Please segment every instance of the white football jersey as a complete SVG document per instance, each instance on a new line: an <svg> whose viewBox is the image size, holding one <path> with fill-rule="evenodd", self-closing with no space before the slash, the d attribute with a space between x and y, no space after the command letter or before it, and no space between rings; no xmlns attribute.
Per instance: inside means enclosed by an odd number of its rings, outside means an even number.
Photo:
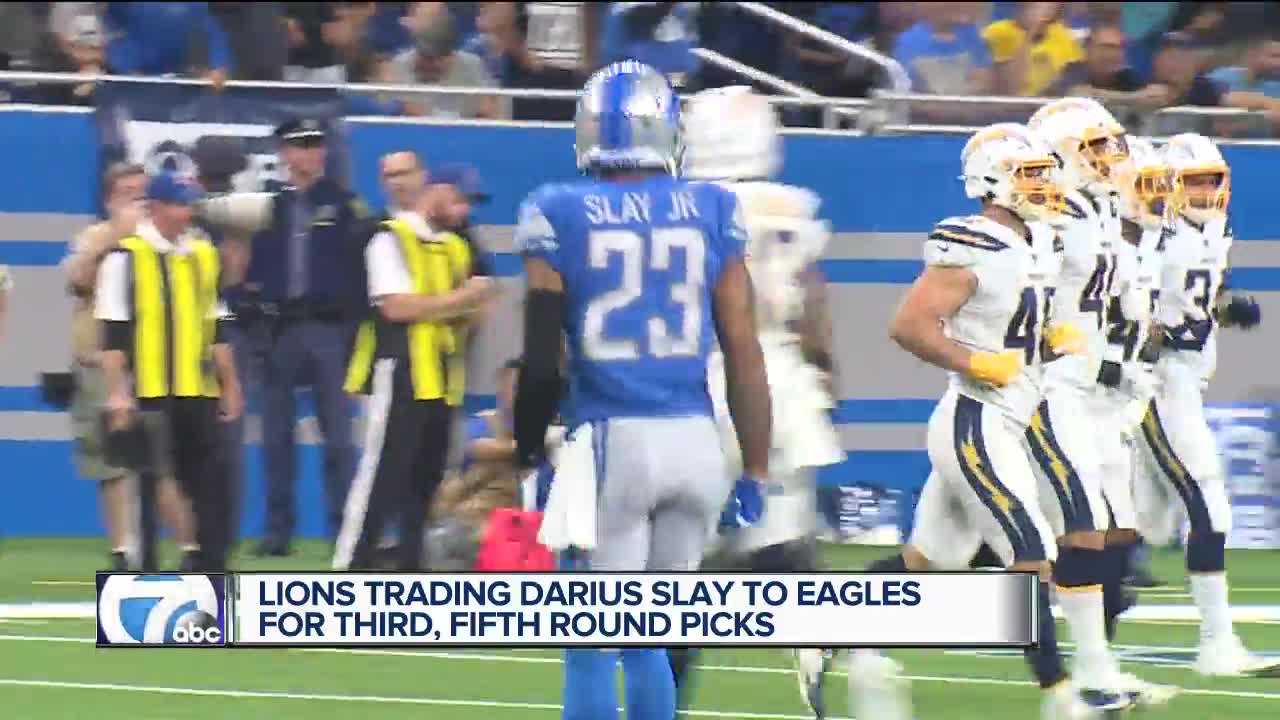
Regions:
<svg viewBox="0 0 1280 720"><path fill-rule="evenodd" d="M770 182L742 182L726 184L739 199L747 232L747 264L756 293L757 327L762 336L789 334L792 323L800 318L804 307L804 289L799 281L800 274L822 257L830 235L828 223L815 217L821 200L813 193L801 188Z"/></svg>
<svg viewBox="0 0 1280 720"><path fill-rule="evenodd" d="M1062 264L1055 283L1052 314L1054 322L1070 322L1080 330L1086 339L1087 353L1059 358L1045 366L1045 381L1050 384L1061 383L1085 389L1095 388L1098 369L1107 345L1107 311L1117 270L1117 247L1121 244L1118 200L1114 196L1092 197L1080 192L1071 192L1066 195L1068 214L1058 231L1063 243Z"/></svg>
<svg viewBox="0 0 1280 720"><path fill-rule="evenodd" d="M1169 332L1158 364L1175 363L1188 370L1203 383L1211 379L1216 367L1217 322L1212 312L1227 269L1232 235L1224 220L1209 222L1201 230L1180 217L1164 234L1160 292L1157 309L1157 319Z"/></svg>
<svg viewBox="0 0 1280 720"><path fill-rule="evenodd" d="M982 216L945 219L934 228L925 244L924 259L927 265L970 269L978 279L974 293L946 323L945 331L950 338L974 351L999 352L1015 348L1024 352L1024 369L1012 383L1000 389L978 381L962 373L951 373L950 384L960 393L995 407L1016 422L1026 424L1041 399L1040 372L1043 320L1048 312L1052 263L1041 256L1047 249L1044 242L1030 242L1009 228Z"/></svg>
<svg viewBox="0 0 1280 720"><path fill-rule="evenodd" d="M1123 241L1117 245L1117 269L1108 316L1108 342L1107 359L1121 364L1138 362L1138 356L1150 333L1160 286L1160 263L1159 242L1163 230L1146 230L1136 245Z"/></svg>

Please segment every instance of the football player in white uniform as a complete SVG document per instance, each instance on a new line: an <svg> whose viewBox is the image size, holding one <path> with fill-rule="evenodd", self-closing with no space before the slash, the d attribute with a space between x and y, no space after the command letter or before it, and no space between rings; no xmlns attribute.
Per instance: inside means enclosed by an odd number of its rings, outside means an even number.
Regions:
<svg viewBox="0 0 1280 720"><path fill-rule="evenodd" d="M767 497L762 521L751 527L725 530L724 549L736 565L763 572L817 571L816 542L817 519L815 469L842 461L845 455L831 420L831 326L827 310L825 282L816 266L830 237L827 223L817 217L820 199L808 190L770 181L782 165L781 144L775 111L766 99L745 87L728 87L696 93L685 111L684 177L724 183L738 196L747 230L747 263L756 293L757 326L773 397L774 432L769 473L778 489ZM730 474L735 478L741 475L741 454L725 398L723 357L717 353L710 357L708 377ZM824 715L821 680L830 654L816 648L793 651L803 696L819 719ZM673 664L679 676L688 670L685 653L673 651Z"/></svg>
<svg viewBox="0 0 1280 720"><path fill-rule="evenodd" d="M1107 477L1102 460L1124 452L1108 393L1124 381L1120 364L1107 361L1107 315L1117 271L1117 253L1122 242L1116 184L1126 167L1128 155L1124 128L1096 101L1067 97L1047 104L1033 115L1028 125L1046 139L1063 163L1063 175L1070 190L1066 195L1067 216L1058 226L1064 250L1052 306L1053 320L1075 326L1083 335L1086 352L1062 358L1046 358L1043 398L1024 435L1040 479L1042 506L1058 540L1059 554L1053 570L1058 600L1076 646L1072 673L1091 703L1106 709L1121 709L1136 701L1150 705L1167 699L1168 694L1121 673L1106 636L1104 589L1108 576L1107 529L1112 525L1106 495L1131 495L1129 476ZM1115 426L1115 432L1098 432L1098 428Z"/></svg>
<svg viewBox="0 0 1280 720"><path fill-rule="evenodd" d="M1181 134L1169 139L1164 156L1173 170L1173 222L1165 233L1161 289L1156 316L1161 328L1162 345L1156 367L1159 388L1142 423L1142 433L1154 461L1184 504L1191 527L1185 549L1192 596L1201 614L1199 654L1194 669L1207 676L1265 675L1280 670L1280 660L1259 658L1246 650L1232 627L1225 570L1225 540L1232 520L1218 449L1203 410L1203 390L1215 371L1219 326L1251 327L1260 321L1259 305L1250 298L1221 296L1232 237L1227 221L1231 173L1214 142L1198 134Z"/></svg>
<svg viewBox="0 0 1280 720"><path fill-rule="evenodd" d="M1174 180L1162 153L1144 138L1128 136L1130 157L1125 176L1118 185L1124 242L1118 246L1117 277L1108 318L1108 361L1122 364L1122 384L1105 395L1115 404L1124 451L1111 442L1103 449L1109 452L1102 459L1105 477L1129 477L1132 483L1128 494L1122 484L1104 485L1114 525L1108 533L1107 576L1103 586L1108 639L1113 641L1119 615L1135 601L1131 590L1123 587L1127 579L1151 574L1137 551L1142 539L1136 530L1145 527L1138 514L1138 499L1151 497L1158 481L1137 440L1140 425L1155 390L1154 345L1149 342L1160 282L1162 241Z"/></svg>
<svg viewBox="0 0 1280 720"><path fill-rule="evenodd" d="M891 323L891 336L900 346L923 361L950 371L949 386L930 419L926 444L933 470L917 504L914 534L900 555L872 564L872 572L964 568L984 541L1009 569L1038 572L1045 579L1056 554L1053 533L1039 506L1036 478L1022 438L1040 400L1043 348L1050 345L1055 352L1080 352L1079 331L1067 326L1046 328L1045 315L1051 280L1033 246L1032 223L1056 220L1063 207L1058 165L1049 148L1028 132L986 130L972 137L961 156L966 195L983 203L980 215L943 220L930 234L924 249L925 270L909 289ZM1040 583L1039 645L1026 653L1036 679L1045 691L1045 718L1084 718L1096 715L1069 680L1059 655L1047 584ZM858 717L890 718L902 716L854 707Z"/></svg>

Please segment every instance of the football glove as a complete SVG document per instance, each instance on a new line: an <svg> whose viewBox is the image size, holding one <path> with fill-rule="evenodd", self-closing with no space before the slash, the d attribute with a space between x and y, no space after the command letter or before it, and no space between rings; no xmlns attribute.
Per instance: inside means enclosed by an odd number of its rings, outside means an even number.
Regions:
<svg viewBox="0 0 1280 720"><path fill-rule="evenodd" d="M719 524L722 530L749 527L759 522L763 514L765 489L764 482L744 474L735 484L729 499L722 512Z"/></svg>
<svg viewBox="0 0 1280 720"><path fill-rule="evenodd" d="M1054 353L1061 355L1084 353L1087 349L1087 341L1081 330L1074 324L1066 322L1052 324L1046 329L1045 338Z"/></svg>
<svg viewBox="0 0 1280 720"><path fill-rule="evenodd" d="M1008 350L1000 352L975 352L970 357L968 374L975 379L997 387L1002 387L1013 381L1021 371L1023 366L1022 351L1018 350Z"/></svg>
<svg viewBox="0 0 1280 720"><path fill-rule="evenodd" d="M1252 328L1259 324L1261 319L1261 310L1259 305L1252 296L1232 296L1226 304L1219 306L1218 319L1224 327L1231 326L1237 326L1247 330Z"/></svg>

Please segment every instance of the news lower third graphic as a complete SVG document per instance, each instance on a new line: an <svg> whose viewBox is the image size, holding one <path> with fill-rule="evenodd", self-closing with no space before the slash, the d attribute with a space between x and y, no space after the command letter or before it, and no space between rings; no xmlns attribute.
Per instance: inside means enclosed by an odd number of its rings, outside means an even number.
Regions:
<svg viewBox="0 0 1280 720"><path fill-rule="evenodd" d="M160 574L99 574L98 579L98 645L108 647L238 646L265 647L610 648L651 646L738 647L1022 648L1036 643L1036 578L1032 574L975 572L914 574L832 573L799 574L655 573L455 573L395 574L316 572L312 573Z"/></svg>
<svg viewBox="0 0 1280 720"><path fill-rule="evenodd" d="M228 642L226 599L226 576L214 574L121 574L99 573L97 577L97 643L99 647L130 646L225 646Z"/></svg>

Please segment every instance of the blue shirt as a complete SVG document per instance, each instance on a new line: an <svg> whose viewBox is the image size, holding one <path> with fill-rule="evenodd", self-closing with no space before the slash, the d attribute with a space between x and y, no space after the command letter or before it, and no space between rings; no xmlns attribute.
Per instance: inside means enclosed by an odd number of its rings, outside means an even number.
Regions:
<svg viewBox="0 0 1280 720"><path fill-rule="evenodd" d="M914 91L938 94L972 94L970 75L974 70L992 67L992 58L988 47L975 25L960 25L953 28L951 40L940 40L929 23L919 22L900 35L897 41L894 56L910 73Z"/></svg>
<svg viewBox="0 0 1280 720"><path fill-rule="evenodd" d="M230 49L225 33L204 2L109 2L105 16L108 26L121 34L110 42L106 54L107 64L114 73L156 75L175 73L186 73L191 63L189 45L195 33L202 33L206 36L209 68L230 70Z"/></svg>
<svg viewBox="0 0 1280 720"><path fill-rule="evenodd" d="M745 234L736 197L726 188L659 175L632 182L583 182L542 187L522 204L515 242L523 256L543 258L563 279L566 305L564 324L569 350L569 398L564 413L572 427L583 422L619 417L711 415L712 409L706 381L706 361L715 341L711 294L726 264L744 255Z"/></svg>
<svg viewBox="0 0 1280 720"><path fill-rule="evenodd" d="M628 31L626 16L633 8L633 3L609 3L604 24L600 55L600 67L619 61L630 59L645 63L665 74L697 72L699 61L691 52L698 42L696 24L696 3L678 3L653 29L648 36L637 37Z"/></svg>
<svg viewBox="0 0 1280 720"><path fill-rule="evenodd" d="M1275 98L1280 97L1280 79L1262 78L1249 82L1245 67L1222 67L1210 73L1208 77L1229 92L1259 92L1269 97Z"/></svg>

